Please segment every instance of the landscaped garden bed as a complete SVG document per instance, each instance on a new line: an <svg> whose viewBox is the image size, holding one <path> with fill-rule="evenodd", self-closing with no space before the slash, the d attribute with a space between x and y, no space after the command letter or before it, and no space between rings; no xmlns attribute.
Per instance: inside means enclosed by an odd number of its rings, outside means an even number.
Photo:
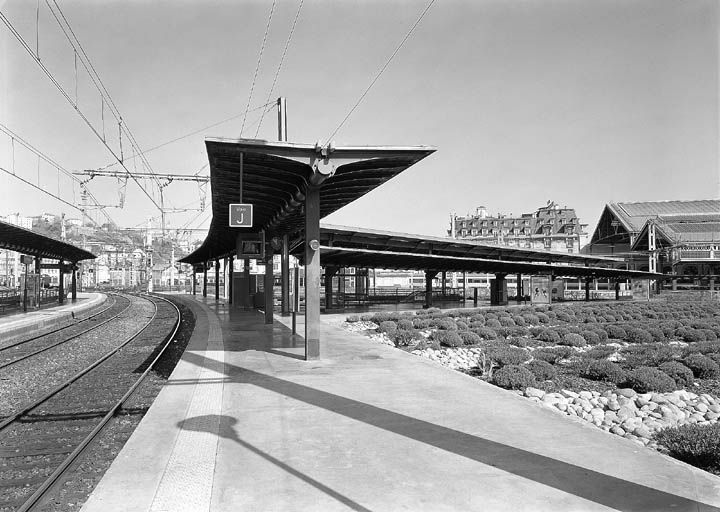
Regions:
<svg viewBox="0 0 720 512"><path fill-rule="evenodd" d="M376 341L388 344L510 390L563 414L577 417L607 431L664 452L709 471L720 474L720 354L720 304L709 302L634 302L624 303L465 309L441 311L435 308L414 312L381 312L374 314L348 316L344 328L365 333Z"/></svg>

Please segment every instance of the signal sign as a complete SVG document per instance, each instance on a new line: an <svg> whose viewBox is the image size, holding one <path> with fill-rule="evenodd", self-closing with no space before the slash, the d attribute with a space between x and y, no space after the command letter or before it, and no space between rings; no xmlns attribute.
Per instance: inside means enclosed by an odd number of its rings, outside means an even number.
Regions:
<svg viewBox="0 0 720 512"><path fill-rule="evenodd" d="M229 204L229 223L230 227L252 227L253 223L253 204Z"/></svg>

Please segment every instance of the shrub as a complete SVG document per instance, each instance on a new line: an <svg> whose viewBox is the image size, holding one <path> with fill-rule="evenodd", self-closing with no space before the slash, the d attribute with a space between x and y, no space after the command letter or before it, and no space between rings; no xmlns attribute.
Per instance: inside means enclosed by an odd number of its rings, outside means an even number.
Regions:
<svg viewBox="0 0 720 512"><path fill-rule="evenodd" d="M692 353L700 353L705 354L720 353L720 342L716 341L707 341L695 343L687 346L683 349L684 357Z"/></svg>
<svg viewBox="0 0 720 512"><path fill-rule="evenodd" d="M628 373L625 384L629 387L640 393L644 393L653 391L660 392L669 392L675 390L677 386L674 380L669 376L656 368L646 367L640 367Z"/></svg>
<svg viewBox="0 0 720 512"><path fill-rule="evenodd" d="M662 371L672 378L676 383L678 387L684 387L691 386L694 380L692 370L680 362L674 361L669 361L663 363L658 366L658 369Z"/></svg>
<svg viewBox="0 0 720 512"><path fill-rule="evenodd" d="M480 327L472 330L473 332L478 335L481 339L486 340L495 340L497 337L497 333L493 329L486 327Z"/></svg>
<svg viewBox="0 0 720 512"><path fill-rule="evenodd" d="M538 340L548 343L558 344L560 342L560 338L559 334L555 331L550 329L546 329L546 330L539 334L537 337Z"/></svg>
<svg viewBox="0 0 720 512"><path fill-rule="evenodd" d="M652 342L662 342L666 341L666 336L662 329L657 327L648 327L645 329L652 337Z"/></svg>
<svg viewBox="0 0 720 512"><path fill-rule="evenodd" d="M557 375L557 371L553 365L545 361L535 359L529 362L525 363L525 367L527 367L532 373L536 380L540 381L553 380Z"/></svg>
<svg viewBox="0 0 720 512"><path fill-rule="evenodd" d="M627 334L625 330L621 327L613 324L604 326L605 331L606 331L609 338L620 339L625 339Z"/></svg>
<svg viewBox="0 0 720 512"><path fill-rule="evenodd" d="M481 314L476 314L472 316L471 315L470 320L472 324L484 325L485 323L485 317Z"/></svg>
<svg viewBox="0 0 720 512"><path fill-rule="evenodd" d="M540 322L538 315L530 313L523 313L522 318L523 316L524 320L527 324L536 325Z"/></svg>
<svg viewBox="0 0 720 512"><path fill-rule="evenodd" d="M504 344L498 344L486 347L485 351L489 359L495 362L500 366L514 365L518 365L531 359L530 353L526 350Z"/></svg>
<svg viewBox="0 0 720 512"><path fill-rule="evenodd" d="M430 327L431 326L431 322L429 319L425 319L417 317L412 320L412 321L414 328L419 329L426 329Z"/></svg>
<svg viewBox="0 0 720 512"><path fill-rule="evenodd" d="M612 354L617 350L613 347L604 345L600 345L592 348L580 355L585 359L594 359L598 360L607 358L607 357Z"/></svg>
<svg viewBox="0 0 720 512"><path fill-rule="evenodd" d="M631 343L636 343L641 344L646 343L650 343L653 341L653 337L650 333L645 330L641 328L628 328L626 331L626 335L625 340Z"/></svg>
<svg viewBox="0 0 720 512"><path fill-rule="evenodd" d="M486 320L485 326L489 328L497 329L502 327L502 325L498 319L494 318L490 318Z"/></svg>
<svg viewBox="0 0 720 512"><path fill-rule="evenodd" d="M385 320L387 321L383 321L379 324L378 331L379 332L384 332L389 334L393 334L397 329L397 325L395 321Z"/></svg>
<svg viewBox="0 0 720 512"><path fill-rule="evenodd" d="M564 346L562 347L540 348L533 351L532 354L535 359L545 361L552 364L556 364L560 361L570 356L574 351L569 347Z"/></svg>
<svg viewBox="0 0 720 512"><path fill-rule="evenodd" d="M540 312L537 312L536 315L540 323L546 324L550 322L550 319L548 315L544 313Z"/></svg>
<svg viewBox="0 0 720 512"><path fill-rule="evenodd" d="M692 343L701 342L706 340L704 332L696 329L690 328L686 328L682 333L682 340L688 343Z"/></svg>
<svg viewBox="0 0 720 512"><path fill-rule="evenodd" d="M568 333L563 336L559 344L568 346L577 347L582 347L586 345L586 341L584 337L579 334L572 333Z"/></svg>
<svg viewBox="0 0 720 512"><path fill-rule="evenodd" d="M666 428L654 433L654 440L668 449L670 455L680 460L705 470L720 471L720 423L706 425L688 424L677 427Z"/></svg>
<svg viewBox="0 0 720 512"><path fill-rule="evenodd" d="M671 361L675 358L675 352L671 346L660 344L648 344L628 347L622 350L627 366L635 368L635 367L648 366L654 367L664 362Z"/></svg>
<svg viewBox="0 0 720 512"><path fill-rule="evenodd" d="M374 315L370 314L364 314L360 316L360 320L363 321L373 321Z"/></svg>
<svg viewBox="0 0 720 512"><path fill-rule="evenodd" d="M700 329L700 330L705 336L705 340L708 341L717 341L718 337L713 329Z"/></svg>
<svg viewBox="0 0 720 512"><path fill-rule="evenodd" d="M508 389L523 389L535 385L535 378L532 372L526 368L518 365L509 365L495 371L493 375L493 383L500 387Z"/></svg>
<svg viewBox="0 0 720 512"><path fill-rule="evenodd" d="M580 332L581 336L585 339L586 343L592 345L596 345L600 343L600 338L596 332L587 330Z"/></svg>
<svg viewBox="0 0 720 512"><path fill-rule="evenodd" d="M512 319L517 326L524 326L526 325L526 321L525 320L522 316L518 315L514 315L513 314Z"/></svg>
<svg viewBox="0 0 720 512"><path fill-rule="evenodd" d="M430 340L422 339L415 345L414 350L423 350L429 348L435 350L440 350L441 347L438 341L434 340Z"/></svg>
<svg viewBox="0 0 720 512"><path fill-rule="evenodd" d="M565 312L559 312L561 313L557 313L557 320L568 323L573 321L573 319L570 315Z"/></svg>
<svg viewBox="0 0 720 512"><path fill-rule="evenodd" d="M625 381L626 377L625 371L618 364L605 360L595 360L588 363L581 375L586 378L599 381L605 381L617 384Z"/></svg>
<svg viewBox="0 0 720 512"><path fill-rule="evenodd" d="M350 315L346 318L346 322L349 323L356 323L360 321L360 319L358 315Z"/></svg>
<svg viewBox="0 0 720 512"><path fill-rule="evenodd" d="M435 331L432 336L433 340L438 341L441 345L451 347L459 347L464 344L462 339L456 331Z"/></svg>
<svg viewBox="0 0 720 512"><path fill-rule="evenodd" d="M469 329L468 324L462 321L456 321L456 326L459 331L466 331Z"/></svg>
<svg viewBox="0 0 720 512"><path fill-rule="evenodd" d="M394 332L391 338L396 346L401 347L413 345L417 341L423 338L416 330L412 329L399 329Z"/></svg>
<svg viewBox="0 0 720 512"><path fill-rule="evenodd" d="M528 341L526 338L518 337L511 337L506 340L510 345L522 348L524 348L528 346Z"/></svg>
<svg viewBox="0 0 720 512"><path fill-rule="evenodd" d="M545 332L546 328L541 326L533 326L529 328L529 332L532 336L537 337L542 333Z"/></svg>
<svg viewBox="0 0 720 512"><path fill-rule="evenodd" d="M448 318L443 318L441 319L435 320L434 324L438 329L445 330L457 330L457 326L455 322Z"/></svg>
<svg viewBox="0 0 720 512"><path fill-rule="evenodd" d="M606 342L608 339L608 335L606 331L600 326L596 327L598 328L593 329L593 333L594 332L598 335L601 344Z"/></svg>
<svg viewBox="0 0 720 512"><path fill-rule="evenodd" d="M473 332L469 331L458 331L458 334L463 341L465 345L474 345L478 344L482 341L480 337Z"/></svg>
<svg viewBox="0 0 720 512"><path fill-rule="evenodd" d="M720 366L710 358L704 355L697 353L688 355L683 361L683 364L692 370L694 376L698 378L708 379L709 378L718 378L720 375Z"/></svg>
<svg viewBox="0 0 720 512"><path fill-rule="evenodd" d="M516 324L514 320L509 316L501 316L498 320L503 327L508 327L515 326Z"/></svg>
<svg viewBox="0 0 720 512"><path fill-rule="evenodd" d="M414 325L413 321L405 319L399 319L397 323L397 329L400 330L414 330Z"/></svg>

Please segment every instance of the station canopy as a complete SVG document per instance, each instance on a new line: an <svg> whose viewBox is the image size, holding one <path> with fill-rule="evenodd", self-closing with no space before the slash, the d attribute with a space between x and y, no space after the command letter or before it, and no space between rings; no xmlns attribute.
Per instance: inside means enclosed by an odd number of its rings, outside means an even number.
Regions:
<svg viewBox="0 0 720 512"><path fill-rule="evenodd" d="M68 261L75 263L82 260L89 259L94 259L97 257L90 252L65 242L48 237L12 224L0 222L0 248L6 249L33 256L40 258L44 258Z"/></svg>
<svg viewBox="0 0 720 512"><path fill-rule="evenodd" d="M205 141L209 159L213 216L207 237L200 248L179 261L193 264L224 257L235 252L237 233L256 233L264 230L268 236L297 233L303 229L304 223L303 205L307 188L313 186L320 187L320 218L324 217L366 194L435 151L434 147L342 146L337 147L246 139L222 139L212 138ZM229 227L229 203L253 204L253 228Z"/></svg>
<svg viewBox="0 0 720 512"><path fill-rule="evenodd" d="M539 274L552 273L559 276L627 277L650 279L660 275L645 272L614 268L625 263L623 259L510 247L462 239L457 239L321 224L321 262L325 266L397 269L412 270ZM291 248L291 253L303 260L302 239L297 239Z"/></svg>

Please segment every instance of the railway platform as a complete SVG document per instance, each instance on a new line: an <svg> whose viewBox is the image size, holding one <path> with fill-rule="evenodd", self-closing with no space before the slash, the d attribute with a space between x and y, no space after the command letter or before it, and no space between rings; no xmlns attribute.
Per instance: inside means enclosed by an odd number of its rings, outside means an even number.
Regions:
<svg viewBox="0 0 720 512"><path fill-rule="evenodd" d="M43 329L59 326L71 321L74 316L87 313L100 307L105 302L106 294L94 292L78 292L75 303L68 300L65 304L51 307L44 307L40 309L0 316L0 340L7 341L19 336L34 332Z"/></svg>
<svg viewBox="0 0 720 512"><path fill-rule="evenodd" d="M286 510L539 511L715 511L720 510L720 478L545 408L513 394L426 360L339 329L326 321L321 324L322 351L320 360L303 361L303 339L290 333L286 318L276 317L273 325L265 325L263 315L229 308L221 301L178 295L196 314L196 329L179 365L128 442L82 509L86 512Z"/></svg>

